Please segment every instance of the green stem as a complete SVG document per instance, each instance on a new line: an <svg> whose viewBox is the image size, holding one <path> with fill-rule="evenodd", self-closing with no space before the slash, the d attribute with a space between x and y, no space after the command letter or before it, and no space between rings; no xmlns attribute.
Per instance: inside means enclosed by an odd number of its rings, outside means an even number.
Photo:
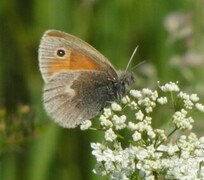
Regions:
<svg viewBox="0 0 204 180"><path fill-rule="evenodd" d="M167 137L169 138L177 129L177 127L175 127L175 129L170 133L169 134Z"/></svg>

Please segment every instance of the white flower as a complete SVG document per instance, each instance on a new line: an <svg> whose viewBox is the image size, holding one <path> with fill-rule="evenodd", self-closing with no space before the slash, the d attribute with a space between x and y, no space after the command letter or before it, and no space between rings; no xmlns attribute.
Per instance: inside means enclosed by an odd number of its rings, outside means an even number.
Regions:
<svg viewBox="0 0 204 180"><path fill-rule="evenodd" d="M180 91L177 96L185 100L189 100L190 99L190 95L188 95L188 94L181 91Z"/></svg>
<svg viewBox="0 0 204 180"><path fill-rule="evenodd" d="M148 89L149 88L146 88L142 89L142 91L143 97L144 95L147 96L151 96L153 94L152 90Z"/></svg>
<svg viewBox="0 0 204 180"><path fill-rule="evenodd" d="M113 126L113 124L110 120L106 118L107 117L102 114L99 118L101 126L103 126L108 127L108 128Z"/></svg>
<svg viewBox="0 0 204 180"><path fill-rule="evenodd" d="M160 144L162 145L159 145L157 149L158 151L167 152L168 148L168 146L166 145Z"/></svg>
<svg viewBox="0 0 204 180"><path fill-rule="evenodd" d="M199 100L199 98L197 94L191 94L190 96L190 100L194 102L200 101Z"/></svg>
<svg viewBox="0 0 204 180"><path fill-rule="evenodd" d="M107 171L104 170L104 166L102 162L98 162L95 166L93 170L93 174L94 173L98 175L104 176L107 175Z"/></svg>
<svg viewBox="0 0 204 180"><path fill-rule="evenodd" d="M140 91L136 90L130 90L130 95L131 95L136 98L138 99L142 98L142 93Z"/></svg>
<svg viewBox="0 0 204 180"><path fill-rule="evenodd" d="M199 111L204 112L204 105L203 105L200 103L196 103L195 106Z"/></svg>
<svg viewBox="0 0 204 180"><path fill-rule="evenodd" d="M192 100L191 99L195 100L198 99L194 96L196 95L192 95L192 99L190 95L181 91L180 91L177 96L182 99L183 99L184 105L185 108L188 109L192 109L193 105L194 105Z"/></svg>
<svg viewBox="0 0 204 180"><path fill-rule="evenodd" d="M80 126L81 131L82 130L86 130L90 128L92 124L93 123L89 120L86 120L82 121L82 122Z"/></svg>
<svg viewBox="0 0 204 180"><path fill-rule="evenodd" d="M171 158L169 163L168 165L169 167L167 169L166 179L181 179L182 176L182 179L190 180L191 179L201 179L199 178L198 177L198 172L200 168L200 163L198 159L194 158L183 159L178 157L175 157Z"/></svg>
<svg viewBox="0 0 204 180"><path fill-rule="evenodd" d="M154 99L152 102L151 98L152 99L156 98L154 96L146 97L145 95L145 97L139 100L138 101L138 105L145 108L146 113L149 113L153 111L153 109L156 105L156 102L155 104Z"/></svg>
<svg viewBox="0 0 204 180"><path fill-rule="evenodd" d="M188 100L184 100L184 107L187 109L192 109L194 104L193 103L190 99Z"/></svg>
<svg viewBox="0 0 204 180"><path fill-rule="evenodd" d="M177 145L168 144L167 149L167 153L171 156L175 154L175 153L179 151L179 149Z"/></svg>
<svg viewBox="0 0 204 180"><path fill-rule="evenodd" d="M202 136L201 138L200 136L199 142L204 145L204 136Z"/></svg>
<svg viewBox="0 0 204 180"><path fill-rule="evenodd" d="M139 105L144 106L149 106L150 102L151 102L149 97L144 97L144 98L139 100L138 103Z"/></svg>
<svg viewBox="0 0 204 180"><path fill-rule="evenodd" d="M155 176L152 174L147 174L149 175L145 176L145 180L155 180Z"/></svg>
<svg viewBox="0 0 204 180"><path fill-rule="evenodd" d="M161 97L157 99L157 102L160 104L167 104L168 100L167 101L167 97Z"/></svg>
<svg viewBox="0 0 204 180"><path fill-rule="evenodd" d="M137 131L136 130L132 136L134 141L138 141L141 140L141 133L140 133Z"/></svg>
<svg viewBox="0 0 204 180"><path fill-rule="evenodd" d="M140 121L142 121L144 117L144 115L140 109L135 115L135 118Z"/></svg>
<svg viewBox="0 0 204 180"><path fill-rule="evenodd" d="M159 88L164 92L178 92L180 90L177 84L179 83L177 82L178 83L171 82L164 84L166 85L160 86L158 81Z"/></svg>
<svg viewBox="0 0 204 180"><path fill-rule="evenodd" d="M190 152L188 153L194 152L195 148L197 148L198 147L200 143L195 134L194 133L190 133L189 136L185 136L185 135L180 136L180 137L177 143L178 147L182 150L183 153Z"/></svg>
<svg viewBox="0 0 204 180"><path fill-rule="evenodd" d="M111 105L112 110L115 111L121 111L122 109L122 107L118 104L119 103L113 102Z"/></svg>
<svg viewBox="0 0 204 180"><path fill-rule="evenodd" d="M104 166L106 170L107 173L114 172L115 171L115 167L113 162L109 161L105 161Z"/></svg>
<svg viewBox="0 0 204 180"><path fill-rule="evenodd" d="M147 134L149 137L149 138L153 139L157 136L156 135L151 126L147 126L146 128Z"/></svg>
<svg viewBox="0 0 204 180"><path fill-rule="evenodd" d="M165 135L165 131L162 129L155 129L155 133L157 134L157 137L159 137L160 141L166 141L167 140L167 136Z"/></svg>
<svg viewBox="0 0 204 180"><path fill-rule="evenodd" d="M136 146L131 146L129 150L132 155L132 157L134 157L135 159L135 156L138 160L142 161L149 157L149 155L147 151L148 150L144 148L139 146L138 147Z"/></svg>
<svg viewBox="0 0 204 180"><path fill-rule="evenodd" d="M152 117L148 116L145 116L144 122L147 124L151 124L152 120Z"/></svg>
<svg viewBox="0 0 204 180"><path fill-rule="evenodd" d="M116 130L120 130L125 128L126 126L125 121L126 123L126 116L124 115L120 116L120 117L116 115L113 115L112 120Z"/></svg>
<svg viewBox="0 0 204 180"><path fill-rule="evenodd" d="M99 162L103 161L104 157L103 156L103 151L105 147L101 144L99 143L91 143L91 147L93 150L92 151L92 155L94 155L95 156L97 161Z"/></svg>
<svg viewBox="0 0 204 180"><path fill-rule="evenodd" d="M109 162L111 161L112 162L116 161L115 160L114 151L109 148L105 148L107 149L104 149L103 153L103 157L104 161Z"/></svg>
<svg viewBox="0 0 204 180"><path fill-rule="evenodd" d="M146 113L148 113L148 114L152 112L153 110L154 109L150 106L149 106L145 108Z"/></svg>
<svg viewBox="0 0 204 180"><path fill-rule="evenodd" d="M117 136L112 129L113 128L109 128L109 129L105 131L105 136L104 137L106 141L110 141L110 142L114 141L117 137Z"/></svg>
<svg viewBox="0 0 204 180"><path fill-rule="evenodd" d="M93 171L98 175L105 176L110 179L117 179L124 180L132 178L133 179L158 179L162 178L169 179L204 179L204 137L198 139L196 135L190 132L189 135L183 135L179 137L171 136L174 131L179 129L181 132L185 130L191 130L193 125L194 119L190 116L188 114L192 108L196 108L204 113L204 105L199 103L199 98L197 94L192 94L190 95L181 91L178 86L178 81L177 83L170 82L162 86L158 85L161 90L155 91L145 88L139 91L135 90L130 90L130 96L125 96L122 100L122 104L112 103L111 108L105 108L103 113L100 117L100 126L99 130L103 132L103 143L91 143L92 153L96 160L96 165ZM168 132L166 129L156 129L157 123L154 115L161 111L154 111L166 105L175 105L177 102L179 106L175 109L180 109L172 114L168 113L166 115L166 120L162 115L162 119L168 126ZM128 113L126 114L122 112L126 109ZM168 122L169 118L173 121ZM161 92L163 96L159 96Z"/></svg>
<svg viewBox="0 0 204 180"><path fill-rule="evenodd" d="M128 128L131 130L136 130L138 126L136 126L138 125L132 122L128 122Z"/></svg>
<svg viewBox="0 0 204 180"><path fill-rule="evenodd" d="M138 106L136 102L135 101L131 101L133 102L129 103L129 106L133 109L137 110L138 108Z"/></svg>
<svg viewBox="0 0 204 180"><path fill-rule="evenodd" d="M151 97L152 100L155 101L156 101L156 100L158 97L158 91L154 91Z"/></svg>
<svg viewBox="0 0 204 180"><path fill-rule="evenodd" d="M111 117L112 113L112 112L110 108L104 108L103 112L104 111L103 113L106 118L107 118Z"/></svg>
<svg viewBox="0 0 204 180"><path fill-rule="evenodd" d="M123 104L127 104L131 102L129 96L127 95L121 99L121 101Z"/></svg>
<svg viewBox="0 0 204 180"><path fill-rule="evenodd" d="M180 111L175 112L173 116L172 115L173 122L180 130L189 129L189 130L192 129L192 124L194 121L192 117L188 117L188 118L186 117L187 113L187 111L183 109Z"/></svg>
<svg viewBox="0 0 204 180"><path fill-rule="evenodd" d="M117 172L112 174L110 178L110 179L115 180L129 180L129 177L127 177L126 173L122 171L123 172Z"/></svg>

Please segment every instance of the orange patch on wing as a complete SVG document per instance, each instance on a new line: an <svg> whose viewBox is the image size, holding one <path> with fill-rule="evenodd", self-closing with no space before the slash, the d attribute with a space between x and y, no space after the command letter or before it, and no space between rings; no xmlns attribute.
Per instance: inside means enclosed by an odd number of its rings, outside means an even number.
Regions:
<svg viewBox="0 0 204 180"><path fill-rule="evenodd" d="M69 57L67 57L63 59L57 59L53 61L52 61L48 69L48 73L51 75L57 73L70 70L90 70L105 71L105 67L104 66L101 62L97 62L97 61L92 59L81 53L74 51L72 51Z"/></svg>

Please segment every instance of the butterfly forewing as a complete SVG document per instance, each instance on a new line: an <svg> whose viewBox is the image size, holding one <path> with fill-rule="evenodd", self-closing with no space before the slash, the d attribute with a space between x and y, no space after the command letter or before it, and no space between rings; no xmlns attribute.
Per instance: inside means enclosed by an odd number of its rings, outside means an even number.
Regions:
<svg viewBox="0 0 204 180"><path fill-rule="evenodd" d="M91 46L85 42L73 36L59 31L54 30L50 30L46 32L42 38L39 50L39 64L42 75L45 82L47 82L51 79L58 73L66 71L84 70L103 71L109 74L114 77L117 77L115 70L106 58ZM65 54L59 54L59 52L63 52Z"/></svg>

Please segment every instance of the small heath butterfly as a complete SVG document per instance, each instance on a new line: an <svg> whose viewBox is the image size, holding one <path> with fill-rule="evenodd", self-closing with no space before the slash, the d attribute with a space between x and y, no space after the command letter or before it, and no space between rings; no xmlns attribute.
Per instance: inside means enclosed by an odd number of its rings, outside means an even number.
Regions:
<svg viewBox="0 0 204 180"><path fill-rule="evenodd" d="M80 39L72 35L56 30L47 30L44 34L41 40L39 48L39 65L41 74L45 84L43 91L43 96L44 106L49 116L62 127L73 128L80 124L84 120L90 119L97 115L102 109L112 102L122 98L129 88L129 87L134 81L134 76L124 71L116 71L108 59L87 43Z"/></svg>

